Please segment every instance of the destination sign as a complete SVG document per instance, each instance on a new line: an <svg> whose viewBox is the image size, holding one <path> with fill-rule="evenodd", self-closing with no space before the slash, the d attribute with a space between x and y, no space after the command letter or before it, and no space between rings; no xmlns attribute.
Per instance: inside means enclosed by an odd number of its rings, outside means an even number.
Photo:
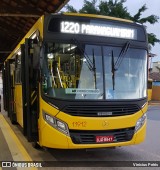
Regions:
<svg viewBox="0 0 160 170"><path fill-rule="evenodd" d="M105 24L101 23L102 24L96 23L85 23L69 21L61 21L60 24L60 32L62 33L75 34L92 35L99 36L112 37L119 38L132 39L136 39L137 37L136 29L129 28L121 26Z"/></svg>

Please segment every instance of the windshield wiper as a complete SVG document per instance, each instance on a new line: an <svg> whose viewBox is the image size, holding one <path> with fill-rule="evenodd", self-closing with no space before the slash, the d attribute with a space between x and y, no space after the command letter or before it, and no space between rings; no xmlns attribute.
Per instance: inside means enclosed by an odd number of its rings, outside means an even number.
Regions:
<svg viewBox="0 0 160 170"><path fill-rule="evenodd" d="M89 57L85 52L81 46L80 42L76 39L74 39L76 38L72 39L77 46L80 51L83 55L86 60L86 63L90 71L95 71L94 64L93 63Z"/></svg>
<svg viewBox="0 0 160 170"><path fill-rule="evenodd" d="M130 42L128 42L130 41L126 42L124 46L122 48L122 50L121 50L119 55L115 63L114 62L114 58L113 49L112 52L112 58L111 62L112 70L111 69L112 75L112 80L113 90L115 90L115 70L116 72L119 68L122 62L124 57L128 50L130 46Z"/></svg>
<svg viewBox="0 0 160 170"><path fill-rule="evenodd" d="M112 79L113 91L115 88L115 70L116 72L114 62L114 58L113 49L112 51L112 58L111 62L112 70L111 69L112 75Z"/></svg>
<svg viewBox="0 0 160 170"><path fill-rule="evenodd" d="M121 50L119 55L114 65L114 69L116 72L119 68L122 62L124 57L128 50L130 46L130 41L127 41L123 47L122 46L122 50Z"/></svg>
<svg viewBox="0 0 160 170"><path fill-rule="evenodd" d="M94 48L92 49L93 63L93 69L94 75L95 85L96 90L97 88L97 84L96 71L95 61Z"/></svg>
<svg viewBox="0 0 160 170"><path fill-rule="evenodd" d="M73 40L74 42L77 46L80 51L86 60L86 64L88 67L90 71L94 72L95 87L97 90L97 85L96 70L95 59L94 48L92 49L92 53L93 63L87 54L85 52L81 46L80 42L76 39L74 38Z"/></svg>

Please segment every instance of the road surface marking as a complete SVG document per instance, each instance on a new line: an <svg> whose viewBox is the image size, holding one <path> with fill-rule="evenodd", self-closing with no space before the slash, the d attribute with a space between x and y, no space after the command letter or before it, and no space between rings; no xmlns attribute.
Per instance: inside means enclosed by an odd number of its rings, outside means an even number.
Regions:
<svg viewBox="0 0 160 170"><path fill-rule="evenodd" d="M28 161L26 162L31 161L31 162L33 161L31 157L30 157L28 153L21 143L18 138L5 119L2 115L1 113L0 115L0 127L7 143L9 148L14 161ZM37 170L37 168L31 168L29 169L36 170ZM22 169L22 168L17 168L17 169L21 170L19 169L23 170ZM23 169L26 169L28 168L24 168Z"/></svg>

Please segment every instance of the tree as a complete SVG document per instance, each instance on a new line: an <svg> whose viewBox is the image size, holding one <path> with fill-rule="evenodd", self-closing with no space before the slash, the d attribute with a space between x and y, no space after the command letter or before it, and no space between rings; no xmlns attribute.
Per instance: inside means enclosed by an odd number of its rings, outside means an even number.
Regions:
<svg viewBox="0 0 160 170"><path fill-rule="evenodd" d="M144 25L147 23L153 24L157 22L158 22L159 17L155 15L151 15L147 17L143 18L141 18L143 12L147 10L146 4L143 5L137 12L133 17L128 11L127 7L124 6L124 3L128 0L105 0L107 1L101 0L98 5L97 2L97 0L91 0L93 1L85 0L82 8L78 11L72 6L71 5L67 5L66 8L68 12L86 13L91 14L98 14L103 15L116 17L125 19L129 19L135 22L136 22L140 23ZM149 43L153 46L158 42L159 43L160 41L156 36L154 33L148 33L148 39Z"/></svg>
<svg viewBox="0 0 160 170"><path fill-rule="evenodd" d="M141 18L142 13L147 10L146 3L145 6L144 4L132 18L132 15L130 19L135 22L137 22L143 24L147 23L148 22L151 24L156 24L154 23L158 22L159 17L155 15L151 15L147 17L143 18ZM153 46L156 44L154 43L160 42L160 40L155 37L157 36L153 33L148 33L148 42Z"/></svg>
<svg viewBox="0 0 160 170"><path fill-rule="evenodd" d="M84 4L82 8L82 9L79 10L79 13L84 13L95 14L99 14L99 13L96 6L96 0L93 0L90 2L86 0L84 0Z"/></svg>

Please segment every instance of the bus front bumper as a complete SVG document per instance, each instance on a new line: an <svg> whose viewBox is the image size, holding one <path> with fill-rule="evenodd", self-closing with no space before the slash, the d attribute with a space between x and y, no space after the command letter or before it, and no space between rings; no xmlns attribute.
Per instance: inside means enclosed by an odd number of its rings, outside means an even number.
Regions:
<svg viewBox="0 0 160 170"><path fill-rule="evenodd" d="M47 123L39 135L40 139L39 144L42 146L50 148L65 149L80 149L95 148L99 148L116 147L125 146L129 145L133 145L138 144L144 141L146 134L146 120L145 122L141 128L135 133L134 134L131 140L123 142L119 142L101 143L97 143L91 144L93 143L85 144L76 144L72 141L71 137L64 134L59 131L58 131L49 125Z"/></svg>

